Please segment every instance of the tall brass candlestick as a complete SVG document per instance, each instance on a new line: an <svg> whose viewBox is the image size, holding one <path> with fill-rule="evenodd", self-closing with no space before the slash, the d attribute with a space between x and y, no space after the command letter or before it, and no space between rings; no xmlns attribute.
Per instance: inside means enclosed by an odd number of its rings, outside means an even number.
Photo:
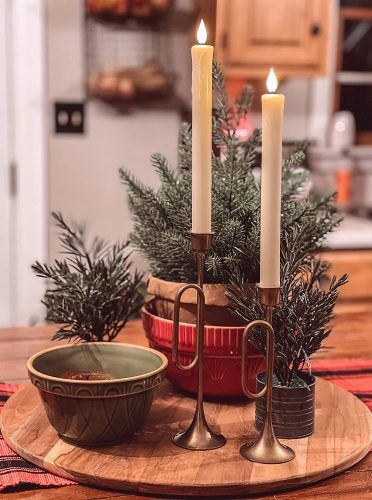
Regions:
<svg viewBox="0 0 372 500"><path fill-rule="evenodd" d="M259 437L255 443L243 445L240 450L241 455L245 458L252 461L261 463L272 464L284 463L292 460L295 456L294 451L287 446L281 444L278 440L273 429L272 418L272 392L274 361L274 349L275 337L272 322L272 316L273 308L279 304L280 288L259 288L259 297L261 304L266 307L266 321L262 320L255 320L248 324L243 335L242 360L242 387L245 394L249 397L256 399L263 397L266 393L266 413L263 428ZM253 393L248 389L246 381L246 367L247 345L248 337L250 333L256 327L260 327L265 329L267 333L266 356L266 383L264 388L258 393Z"/></svg>
<svg viewBox="0 0 372 500"><path fill-rule="evenodd" d="M211 248L212 234L208 233L198 234L193 232L191 235L192 249L196 252L197 260L197 284L188 284L183 286L178 292L175 298L172 355L173 362L181 370L190 370L196 366L198 369L198 386L196 410L192 422L187 430L177 433L172 439L175 444L182 448L193 450L209 450L221 447L226 443L225 437L211 430L206 420L203 405L203 362L204 340L204 317L205 297L203 289L205 257L206 252ZM179 314L182 294L189 289L195 289L197 293L196 348L195 356L192 362L188 365L184 365L178 361Z"/></svg>

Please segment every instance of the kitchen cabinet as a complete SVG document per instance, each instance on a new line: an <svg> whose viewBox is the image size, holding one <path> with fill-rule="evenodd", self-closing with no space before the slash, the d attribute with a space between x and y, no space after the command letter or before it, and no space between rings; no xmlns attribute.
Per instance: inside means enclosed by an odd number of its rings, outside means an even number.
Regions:
<svg viewBox="0 0 372 500"><path fill-rule="evenodd" d="M372 288L371 284L372 270L372 250L367 250L343 250L327 251L322 254L322 258L331 263L330 275L340 276L347 273L350 281L340 289L340 299L343 301L369 301L372 306Z"/></svg>
<svg viewBox="0 0 372 500"><path fill-rule="evenodd" d="M328 37L331 0L218 0L217 4L216 25L216 58L224 64L225 72L228 78L244 78L259 79L266 78L269 67L274 67L280 78L288 76L312 76L325 74L328 55Z"/></svg>
<svg viewBox="0 0 372 500"><path fill-rule="evenodd" d="M365 2L366 7L341 7L339 16L338 59L335 86L335 111L346 110L350 111L354 116L356 124L356 144L372 145L372 59L370 55L372 44L372 2Z"/></svg>

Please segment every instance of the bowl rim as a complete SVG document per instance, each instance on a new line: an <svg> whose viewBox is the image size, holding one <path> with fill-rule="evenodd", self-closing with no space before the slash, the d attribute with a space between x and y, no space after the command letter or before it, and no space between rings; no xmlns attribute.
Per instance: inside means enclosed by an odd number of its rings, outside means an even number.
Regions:
<svg viewBox="0 0 372 500"><path fill-rule="evenodd" d="M225 325L226 326L220 325L205 325L204 327L206 331L210 329L227 330L238 330L243 331L246 327L246 325L229 326ZM147 309L147 304L149 303L147 303L142 306L141 311L157 320L160 320L161 322L165 322L173 324L173 320L167 319L168 318L163 318L155 314L154 314ZM188 323L180 321L179 324L181 325L197 327L195 323Z"/></svg>
<svg viewBox="0 0 372 500"><path fill-rule="evenodd" d="M85 384L92 385L96 384L103 385L127 382L144 379L162 372L167 368L168 364L167 357L162 353L149 347L129 343L113 342L81 342L83 343L65 344L51 347L38 352L33 355L28 359L27 364L28 372L35 376L49 380L54 381L76 384ZM117 378L106 380L76 380L48 375L35 369L33 365L34 361L39 357L51 351L70 348L75 348L87 345L91 346L98 345L113 345L129 347L153 353L161 359L162 363L160 367L150 372L146 372L142 374L130 377Z"/></svg>

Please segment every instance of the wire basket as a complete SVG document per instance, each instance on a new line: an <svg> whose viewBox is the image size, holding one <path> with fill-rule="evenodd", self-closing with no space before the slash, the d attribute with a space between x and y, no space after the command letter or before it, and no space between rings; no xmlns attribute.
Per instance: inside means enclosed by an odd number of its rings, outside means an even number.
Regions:
<svg viewBox="0 0 372 500"><path fill-rule="evenodd" d="M145 102L171 96L176 76L174 69L172 53L170 49L169 32L166 13L153 15L139 20L128 13L124 16L120 16L109 13L94 14L88 9L85 21L86 27L87 94L110 102L135 103Z"/></svg>

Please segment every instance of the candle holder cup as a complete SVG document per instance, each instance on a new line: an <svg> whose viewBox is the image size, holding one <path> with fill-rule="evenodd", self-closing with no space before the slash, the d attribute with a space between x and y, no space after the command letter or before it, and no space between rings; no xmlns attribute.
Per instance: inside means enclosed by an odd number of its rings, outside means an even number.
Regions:
<svg viewBox="0 0 372 500"><path fill-rule="evenodd" d="M172 441L179 447L192 450L209 450L219 448L225 445L226 441L224 436L213 431L209 426L205 418L203 400L203 362L204 340L204 316L205 298L203 290L204 277L205 255L207 251L211 248L212 237L212 233L191 233L191 239L192 247L197 257L197 284L186 284L179 290L176 296L174 306L173 342L172 349L172 359L177 368L181 370L190 370L197 366L198 372L198 382L197 401L195 413L192 421L187 430L180 432L173 436ZM193 289L197 291L196 346L196 351L193 361L187 365L183 365L178 359L179 317L181 298L184 292L189 289Z"/></svg>
<svg viewBox="0 0 372 500"><path fill-rule="evenodd" d="M255 320L248 324L243 335L242 358L242 387L245 394L250 398L257 399L266 395L266 411L263 428L259 437L256 442L243 445L240 450L240 454L247 459L256 462L268 464L276 464L288 462L294 458L295 454L293 450L287 446L281 444L277 438L274 431L272 421L272 391L274 360L274 349L275 339L274 330L272 324L272 316L273 308L278 305L280 296L280 288L259 288L259 298L261 303L266 309L266 320ZM266 355L266 383L264 388L257 393L253 393L248 389L246 381L246 365L247 343L249 335L255 327L260 327L265 329L267 334Z"/></svg>

